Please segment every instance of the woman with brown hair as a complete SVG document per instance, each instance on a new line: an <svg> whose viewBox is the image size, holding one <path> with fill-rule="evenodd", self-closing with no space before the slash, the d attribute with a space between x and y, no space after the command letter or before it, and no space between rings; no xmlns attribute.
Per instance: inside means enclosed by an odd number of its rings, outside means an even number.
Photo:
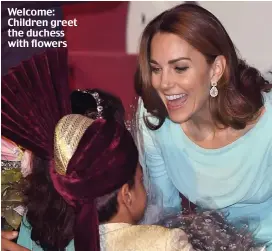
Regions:
<svg viewBox="0 0 272 251"><path fill-rule="evenodd" d="M272 250L272 187L271 183L272 169L272 103L271 86L255 68L249 66L242 60L238 58L234 45L221 23L213 14L199 6L191 4L182 4L159 15L148 24L143 33L140 44L138 81L135 85L141 96L138 106L137 116L139 137L142 141L143 152L141 163L150 181L162 192L164 208L174 208L180 211L181 203L180 194L201 208L209 208L226 212L230 221L235 221L244 217L250 219L250 227L260 241L267 243L268 250Z"/></svg>
<svg viewBox="0 0 272 251"><path fill-rule="evenodd" d="M131 135L125 127L124 118L124 109L122 103L118 98L99 90L81 90L73 91L69 100L69 92L67 76L67 51L63 49L50 49L21 64L2 79L2 134L25 148L32 151L34 155L31 164L32 168L24 189L24 205L26 209L17 243L22 247L10 242L2 235L5 250L18 250L24 247L34 251L79 250L93 251L98 250L149 250L174 250L185 251L193 250L208 251L229 250L248 251L257 246L247 232L236 231L231 225L226 224L221 216L213 213L184 217L167 218L159 224L170 226L174 229L151 225L135 225L141 220L150 197L150 189L147 196L144 184L142 169L138 163L138 151ZM44 98L39 98L38 94Z"/></svg>

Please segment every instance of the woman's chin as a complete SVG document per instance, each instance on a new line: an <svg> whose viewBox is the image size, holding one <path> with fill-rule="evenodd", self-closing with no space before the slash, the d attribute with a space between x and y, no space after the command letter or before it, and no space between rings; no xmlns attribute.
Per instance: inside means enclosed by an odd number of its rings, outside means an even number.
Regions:
<svg viewBox="0 0 272 251"><path fill-rule="evenodd" d="M165 103L168 112L169 118L172 122L176 123L181 124L185 122L189 119L191 112L191 106L188 98L186 95L186 98L181 99L174 102L166 102L166 105Z"/></svg>
<svg viewBox="0 0 272 251"><path fill-rule="evenodd" d="M181 124L187 121L188 121L189 117L189 114L185 113L169 111L168 113L169 115L169 119L173 122L179 124Z"/></svg>

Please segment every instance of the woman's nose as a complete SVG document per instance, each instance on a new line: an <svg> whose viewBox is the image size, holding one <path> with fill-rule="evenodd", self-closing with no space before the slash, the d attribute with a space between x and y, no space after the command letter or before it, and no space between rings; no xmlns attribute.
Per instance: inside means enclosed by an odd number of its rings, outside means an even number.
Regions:
<svg viewBox="0 0 272 251"><path fill-rule="evenodd" d="M161 82L161 87L164 89L168 89L174 86L173 76L172 78L171 73L165 72L162 73Z"/></svg>

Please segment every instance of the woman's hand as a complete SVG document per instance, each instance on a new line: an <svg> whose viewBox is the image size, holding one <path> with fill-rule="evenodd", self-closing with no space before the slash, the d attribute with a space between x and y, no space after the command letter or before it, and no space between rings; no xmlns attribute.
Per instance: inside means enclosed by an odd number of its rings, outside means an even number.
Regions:
<svg viewBox="0 0 272 251"><path fill-rule="evenodd" d="M11 241L14 239L18 236L18 232L14 231L1 231L1 251L30 251L30 250L23 247Z"/></svg>

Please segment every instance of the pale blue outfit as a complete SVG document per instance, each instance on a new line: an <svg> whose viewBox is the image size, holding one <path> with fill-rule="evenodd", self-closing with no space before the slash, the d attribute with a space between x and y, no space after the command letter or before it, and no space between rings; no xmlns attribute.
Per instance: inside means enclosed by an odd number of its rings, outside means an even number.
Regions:
<svg viewBox="0 0 272 251"><path fill-rule="evenodd" d="M191 141L185 134L179 125L167 119L159 130L153 131L147 129L142 118L144 114L147 114L141 99L139 100L137 116L138 124L140 131L137 139L141 142L142 152L141 150L140 161L142 166L151 183L159 188L163 196L163 204L165 208L172 208L181 209L181 201L179 193L181 193L194 203L212 209L221 209L225 211L229 214L228 219L233 220L242 217L250 217L250 228L255 231L256 237L263 241L268 242L268 246L267 250L272 251L272 91L269 93L264 93L265 107L266 110L255 126L243 136L232 143L219 149L205 149L200 147ZM156 122L155 118L151 118L150 121Z"/></svg>

